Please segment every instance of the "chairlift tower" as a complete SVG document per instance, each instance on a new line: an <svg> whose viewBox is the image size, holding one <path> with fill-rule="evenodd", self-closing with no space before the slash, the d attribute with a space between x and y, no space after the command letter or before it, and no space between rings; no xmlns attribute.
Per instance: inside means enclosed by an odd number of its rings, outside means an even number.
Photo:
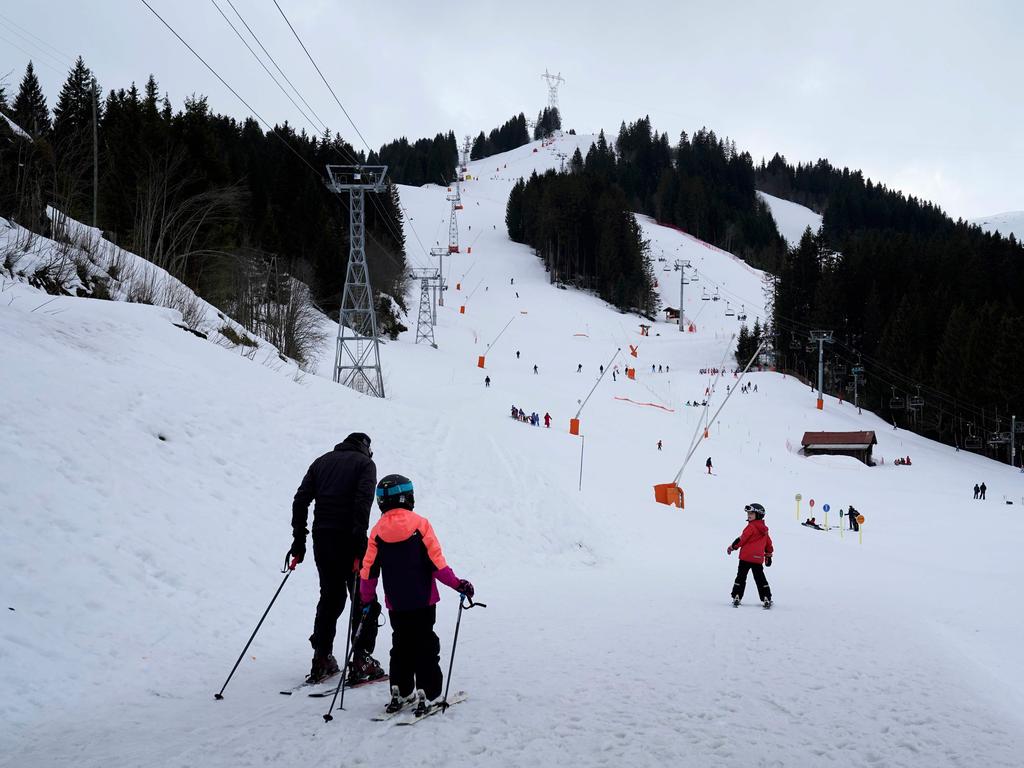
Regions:
<svg viewBox="0 0 1024 768"><path fill-rule="evenodd" d="M438 258L437 282L439 293L436 301L434 302L436 306L444 306L444 296L445 284L443 266L443 257L447 251L442 247L433 247L430 252L430 256ZM436 325L436 309L434 315L434 322Z"/></svg>
<svg viewBox="0 0 1024 768"><path fill-rule="evenodd" d="M680 332L685 332L684 313L684 286L686 283L686 269L690 268L691 264L690 260L675 260L675 266L680 272L680 296L678 326Z"/></svg>
<svg viewBox="0 0 1024 768"><path fill-rule="evenodd" d="M457 219L457 210L462 208L459 186L456 186L455 192L449 192L446 198L451 204L448 251L450 254L459 253L459 235Z"/></svg>
<svg viewBox="0 0 1024 768"><path fill-rule="evenodd" d="M460 168L460 178L467 172L471 149L471 139L470 135L465 137L461 155Z"/></svg>
<svg viewBox="0 0 1024 768"><path fill-rule="evenodd" d="M336 193L348 192L350 220L349 243L349 257L339 313L339 323L333 379L362 393L381 398L385 396L380 360L375 310L365 253L365 195L367 191L379 193L386 189L387 165L327 165L326 170L328 175L327 188Z"/></svg>
<svg viewBox="0 0 1024 768"><path fill-rule="evenodd" d="M438 270L428 269L412 270L412 277L420 279L421 288L418 312L415 343L426 342L433 348L437 348L434 333L434 325L436 325L436 311L434 307L436 303L432 298L432 292L436 289Z"/></svg>
<svg viewBox="0 0 1024 768"><path fill-rule="evenodd" d="M823 390L824 366L823 347L824 343L832 343L833 339L833 331L813 330L810 333L810 340L818 344L819 357L818 366L818 387L817 410L823 410Z"/></svg>

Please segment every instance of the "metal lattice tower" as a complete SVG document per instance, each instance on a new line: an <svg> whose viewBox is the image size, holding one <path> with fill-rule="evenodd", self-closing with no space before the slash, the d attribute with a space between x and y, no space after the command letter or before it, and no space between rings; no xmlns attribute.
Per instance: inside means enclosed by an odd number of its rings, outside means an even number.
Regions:
<svg viewBox="0 0 1024 768"><path fill-rule="evenodd" d="M457 217L457 210L462 208L459 188L457 186L456 191L447 195L446 199L451 202L451 208L449 232L449 238L448 253L459 253L459 235Z"/></svg>
<svg viewBox="0 0 1024 768"><path fill-rule="evenodd" d="M544 75L540 76L547 81L548 89L548 104L549 110L558 110L558 89L561 84L566 82L559 72L557 75L551 75L546 68Z"/></svg>
<svg viewBox="0 0 1024 768"><path fill-rule="evenodd" d="M433 348L437 347L434 335L434 321L432 315L431 280L424 276L421 280L421 290L416 332L415 343L426 342Z"/></svg>
<svg viewBox="0 0 1024 768"><path fill-rule="evenodd" d="M684 316L684 287L687 282L686 270L692 266L690 260L675 260L675 267L681 272L680 279L680 306L679 310L678 327L680 332L685 331Z"/></svg>
<svg viewBox="0 0 1024 768"><path fill-rule="evenodd" d="M349 256L339 315L339 323L333 379L362 393L382 398L385 394L381 369L375 310L365 253L365 191L382 192L386 187L385 178L388 166L361 166L327 165L328 188L337 193L348 192L350 220Z"/></svg>
<svg viewBox="0 0 1024 768"><path fill-rule="evenodd" d="M468 169L468 164L471 151L471 136L465 136L461 158L460 169L460 175L466 173Z"/></svg>

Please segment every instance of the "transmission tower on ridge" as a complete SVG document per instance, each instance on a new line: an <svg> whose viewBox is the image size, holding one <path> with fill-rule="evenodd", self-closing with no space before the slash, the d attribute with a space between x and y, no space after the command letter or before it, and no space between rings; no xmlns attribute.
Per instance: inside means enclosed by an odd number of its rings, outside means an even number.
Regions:
<svg viewBox="0 0 1024 768"><path fill-rule="evenodd" d="M348 192L350 220L349 245L349 257L339 313L339 323L333 379L362 393L381 398L385 395L381 369L374 303L365 254L365 191L380 193L385 190L386 165L365 166L327 165L328 188L336 193Z"/></svg>
<svg viewBox="0 0 1024 768"><path fill-rule="evenodd" d="M540 76L547 81L548 89L548 104L549 110L558 110L558 87L565 81L560 72L556 75L551 75L546 68L544 75Z"/></svg>

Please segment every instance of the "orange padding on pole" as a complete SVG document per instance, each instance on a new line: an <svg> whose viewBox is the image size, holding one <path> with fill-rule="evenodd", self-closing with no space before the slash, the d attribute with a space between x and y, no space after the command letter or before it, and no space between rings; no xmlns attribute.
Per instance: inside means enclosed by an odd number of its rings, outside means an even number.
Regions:
<svg viewBox="0 0 1024 768"><path fill-rule="evenodd" d="M643 406L655 407L666 411L670 413L674 413L674 410L659 404L635 401L625 397L615 396L614 399L624 401Z"/></svg>
<svg viewBox="0 0 1024 768"><path fill-rule="evenodd" d="M668 483L666 484L659 484L654 486L654 493L656 502L677 507L683 510L684 506L684 494L681 488L675 483Z"/></svg>
<svg viewBox="0 0 1024 768"><path fill-rule="evenodd" d="M465 309L466 309L465 305L461 305L459 310L460 314L465 314Z"/></svg>
<svg viewBox="0 0 1024 768"><path fill-rule="evenodd" d="M467 248L467 254L471 254L472 252L472 248L473 247L469 246Z"/></svg>
<svg viewBox="0 0 1024 768"><path fill-rule="evenodd" d="M477 364L479 368L485 368L485 356L482 355L478 357L478 362Z"/></svg>
<svg viewBox="0 0 1024 768"><path fill-rule="evenodd" d="M579 419L575 418L570 419L569 433L572 435L579 435L579 431L580 423Z"/></svg>
<svg viewBox="0 0 1024 768"><path fill-rule="evenodd" d="M627 368L626 370L627 376L630 380L631 379L635 380L635 368Z"/></svg>
<svg viewBox="0 0 1024 768"><path fill-rule="evenodd" d="M456 285L456 290L461 290L461 282L457 282Z"/></svg>

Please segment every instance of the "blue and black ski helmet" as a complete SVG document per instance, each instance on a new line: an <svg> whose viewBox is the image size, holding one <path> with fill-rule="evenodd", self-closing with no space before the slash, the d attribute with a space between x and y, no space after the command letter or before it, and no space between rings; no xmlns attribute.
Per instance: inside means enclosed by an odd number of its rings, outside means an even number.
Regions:
<svg viewBox="0 0 1024 768"><path fill-rule="evenodd" d="M766 512L764 506L759 503L750 503L745 506L745 512L754 514L756 519L763 520L765 517Z"/></svg>
<svg viewBox="0 0 1024 768"><path fill-rule="evenodd" d="M377 504L383 513L397 507L413 510L414 504L413 482L403 475L392 474L380 479L376 489Z"/></svg>

